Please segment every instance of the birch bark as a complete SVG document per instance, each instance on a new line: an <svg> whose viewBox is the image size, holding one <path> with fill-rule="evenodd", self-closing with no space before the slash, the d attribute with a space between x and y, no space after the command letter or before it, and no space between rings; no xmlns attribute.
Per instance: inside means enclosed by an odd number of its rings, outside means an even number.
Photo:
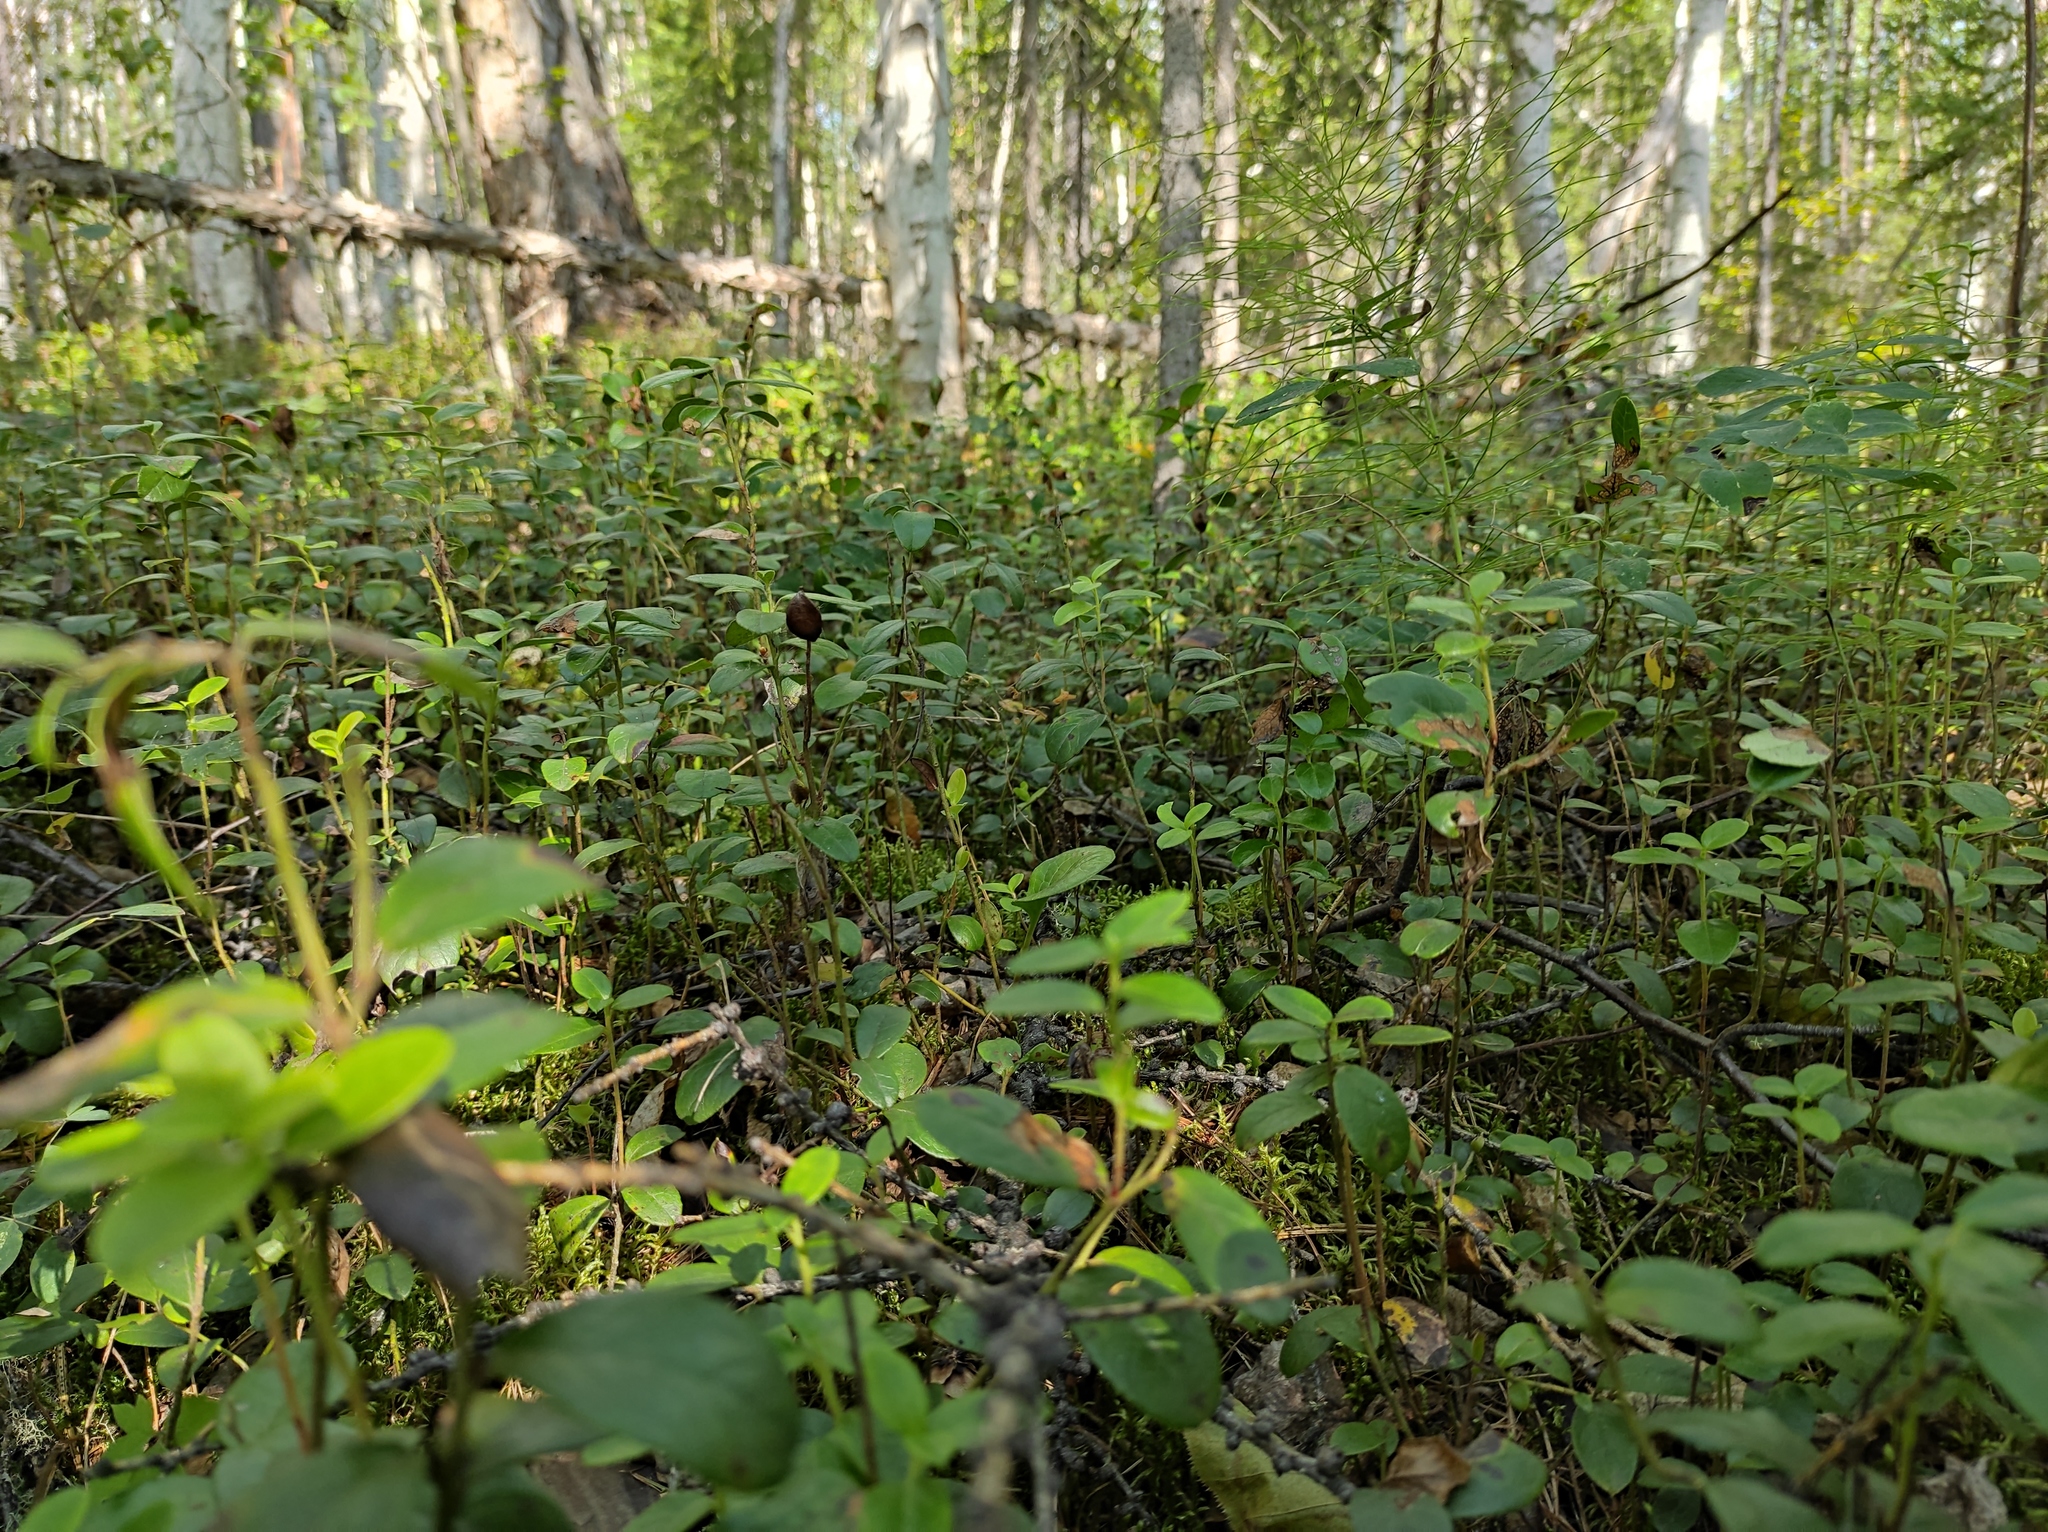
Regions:
<svg viewBox="0 0 2048 1532"><path fill-rule="evenodd" d="M1691 24L1684 45L1685 78L1672 175L1671 217L1666 244L1667 273L1685 278L1675 290L1662 366L1668 374L1682 373L1697 365L1704 346L1701 305L1707 274L1703 269L1711 239L1712 160L1715 124L1720 98L1723 35L1726 23L1727 0L1692 0Z"/></svg>
<svg viewBox="0 0 2048 1532"><path fill-rule="evenodd" d="M1213 360L1219 372L1236 367L1242 352L1241 303L1238 251L1241 230L1241 138L1238 95L1239 53L1236 0L1214 0L1213 32L1215 137L1211 181L1214 209L1214 239L1216 266L1214 298Z"/></svg>
<svg viewBox="0 0 2048 1532"><path fill-rule="evenodd" d="M953 246L953 215L950 181L950 91L941 0L878 0L877 59L872 112L857 136L856 151L878 256L889 286L900 398L911 415L964 419L966 406L960 295Z"/></svg>
<svg viewBox="0 0 2048 1532"><path fill-rule="evenodd" d="M182 0L175 15L172 78L174 148L180 175L230 187L244 184L241 132L242 107L239 70L234 59L234 0ZM194 302L215 316L221 332L231 337L252 338L263 329L263 309L250 243L221 224L194 227L189 237L191 289Z"/></svg>
<svg viewBox="0 0 2048 1532"><path fill-rule="evenodd" d="M1518 22L1509 41L1512 50L1510 171L1515 233L1521 257L1520 283L1525 320L1534 327L1546 329L1562 295L1569 260L1551 160L1551 122L1554 105L1557 43L1555 0L1522 0Z"/></svg>
<svg viewBox="0 0 2048 1532"><path fill-rule="evenodd" d="M771 175L771 258L776 265L789 263L793 234L790 164L790 92L792 36L796 19L797 0L779 0L775 17L771 71L769 154Z"/></svg>
<svg viewBox="0 0 2048 1532"><path fill-rule="evenodd" d="M1160 267L1160 318L1159 397L1163 420L1179 416L1183 392L1201 375L1203 315L1201 285L1203 254L1201 151L1203 147L1201 0L1164 0L1161 74ZM1163 432L1155 448L1154 511L1162 512L1179 499L1187 468L1176 432Z"/></svg>

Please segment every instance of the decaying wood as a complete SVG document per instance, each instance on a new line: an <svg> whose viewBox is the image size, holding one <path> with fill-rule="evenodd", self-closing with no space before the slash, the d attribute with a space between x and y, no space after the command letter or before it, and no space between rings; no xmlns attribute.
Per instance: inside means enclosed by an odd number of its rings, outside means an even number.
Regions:
<svg viewBox="0 0 2048 1532"><path fill-rule="evenodd" d="M871 312L887 312L886 284L843 274L768 263L752 257L673 254L642 245L521 228L456 223L363 201L344 191L327 198L227 187L76 159L40 147L0 148L0 179L74 200L111 202L154 211L176 220L226 219L266 234L308 233L340 241L429 250L502 264L577 270L616 282L646 281L704 289L723 288L759 297L861 306ZM1056 313L1011 302L968 299L969 310L988 326L1077 344L1146 352L1156 351L1156 332L1150 325L1083 313Z"/></svg>

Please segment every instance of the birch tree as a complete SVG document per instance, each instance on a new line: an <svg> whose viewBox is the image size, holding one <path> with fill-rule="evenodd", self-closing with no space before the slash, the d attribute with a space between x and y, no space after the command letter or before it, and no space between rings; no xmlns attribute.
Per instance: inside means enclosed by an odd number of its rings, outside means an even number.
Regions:
<svg viewBox="0 0 2048 1532"><path fill-rule="evenodd" d="M1213 34L1215 139L1211 182L1213 195L1215 260L1213 361L1219 371L1235 368L1242 351L1238 245L1240 234L1241 150L1238 89L1239 49L1237 30L1237 0L1214 0Z"/></svg>
<svg viewBox="0 0 2048 1532"><path fill-rule="evenodd" d="M1671 213L1666 244L1666 264L1669 277L1679 279L1668 316L1669 328L1662 365L1668 373L1682 373L1697 365L1704 343L1700 314L1711 231L1712 161L1715 125L1721 91L1722 45L1726 22L1726 0L1692 0L1691 21L1682 52L1685 74L1672 174Z"/></svg>
<svg viewBox="0 0 2048 1532"><path fill-rule="evenodd" d="M240 74L233 54L234 0L182 0L175 15L171 74L174 148L181 176L233 187L244 184ZM189 235L191 294L197 304L215 317L222 334L246 339L263 330L264 314L251 245L224 225L208 224L194 228Z"/></svg>
<svg viewBox="0 0 2048 1532"><path fill-rule="evenodd" d="M1203 330L1203 251L1201 154L1203 147L1202 0L1164 0L1162 17L1160 219L1160 343L1158 381L1161 411L1179 414L1183 392L1201 375ZM1157 443L1153 492L1154 510L1164 510L1178 495L1187 467L1175 435L1169 429Z"/></svg>
<svg viewBox="0 0 2048 1532"><path fill-rule="evenodd" d="M390 147L388 163L380 167L378 194L387 205L440 217L443 210L438 188L437 159L429 105L430 80L419 0L390 0L389 34L380 47L379 99L381 124ZM437 335L446 328L446 299L439 265L431 252L416 249L406 254L409 305L416 329Z"/></svg>
<svg viewBox="0 0 2048 1532"><path fill-rule="evenodd" d="M1557 42L1555 0L1522 0L1518 24L1511 33L1511 109L1510 172L1515 235L1521 258L1520 283L1525 318L1534 328L1546 328L1560 299L1569 261L1551 157L1551 120L1554 107Z"/></svg>
<svg viewBox="0 0 2048 1532"><path fill-rule="evenodd" d="M471 83L486 201L493 224L542 228L565 235L645 244L645 234L603 94L597 64L563 0L458 0L465 31L464 68ZM564 270L549 277L535 269L522 269L513 292L519 317L536 332L559 337L600 317L615 306L613 294Z"/></svg>
<svg viewBox="0 0 2048 1532"><path fill-rule="evenodd" d="M790 99L791 53L798 0L779 0L775 16L771 70L769 149L771 181L771 259L778 264L789 263L793 236L790 160Z"/></svg>
<svg viewBox="0 0 2048 1532"><path fill-rule="evenodd" d="M953 248L953 215L950 182L950 91L941 0L878 0L877 52L872 111L856 138L856 157L879 262L889 287L898 387L903 405L912 415L964 419L966 406L962 338L962 308Z"/></svg>
<svg viewBox="0 0 2048 1532"><path fill-rule="evenodd" d="M1752 311L1752 352L1759 365L1767 364L1775 353L1775 254L1776 215L1772 207L1778 195L1782 166L1784 112L1788 90L1792 0L1779 0L1775 29L1774 76L1766 126L1766 142L1761 193L1764 212L1759 222L1756 289Z"/></svg>

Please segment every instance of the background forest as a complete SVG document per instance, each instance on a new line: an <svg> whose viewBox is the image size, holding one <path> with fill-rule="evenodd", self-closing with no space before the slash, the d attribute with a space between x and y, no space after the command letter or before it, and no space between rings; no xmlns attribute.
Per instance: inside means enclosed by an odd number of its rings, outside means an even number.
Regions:
<svg viewBox="0 0 2048 1532"><path fill-rule="evenodd" d="M2048 599L2042 434L2048 394L2034 0L1334 0L877 0L182 0L167 7L0 0L0 1146L0 1532L882 1532L1229 1527L1234 1532L1445 1532L1454 1527L1959 1532L2048 1524Z"/></svg>

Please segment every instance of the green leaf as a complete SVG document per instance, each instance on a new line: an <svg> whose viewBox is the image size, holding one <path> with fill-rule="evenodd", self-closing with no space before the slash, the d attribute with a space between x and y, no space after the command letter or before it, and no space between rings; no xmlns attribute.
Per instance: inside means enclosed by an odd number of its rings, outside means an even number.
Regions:
<svg viewBox="0 0 2048 1532"><path fill-rule="evenodd" d="M1073 980L1047 978L1031 980L1002 989L988 1000L986 1010L993 1016L1040 1016L1070 1014L1102 1015L1106 1009L1103 998L1093 987Z"/></svg>
<svg viewBox="0 0 2048 1532"><path fill-rule="evenodd" d="M855 1049L858 1056L865 1057L877 1055L899 1042L907 1035L912 1018L910 1010L902 1006L891 1004L872 1004L862 1008L855 1030Z"/></svg>
<svg viewBox="0 0 2048 1532"><path fill-rule="evenodd" d="M101 1210L90 1233L93 1255L126 1287L144 1279L158 1260L181 1250L189 1253L198 1240L230 1223L269 1180L269 1163L237 1144L215 1142L194 1146L176 1159L130 1181Z"/></svg>
<svg viewBox="0 0 2048 1532"><path fill-rule="evenodd" d="M1814 768L1829 759L1833 751L1809 728L1780 725L1752 732L1741 738L1741 747L1758 760L1770 765L1788 768Z"/></svg>
<svg viewBox="0 0 2048 1532"><path fill-rule="evenodd" d="M1158 970L1123 980L1119 992L1119 1024L1125 1028L1143 1027L1169 1021L1183 1021L1199 1025L1219 1025L1227 1018L1221 1001L1207 986L1184 974Z"/></svg>
<svg viewBox="0 0 2048 1532"><path fill-rule="evenodd" d="M1408 1159L1412 1141L1409 1119L1397 1091L1376 1073L1358 1066L1344 1066L1336 1072L1331 1090L1336 1113L1357 1161L1369 1175L1385 1178Z"/></svg>
<svg viewBox="0 0 2048 1532"><path fill-rule="evenodd" d="M1163 1184L1165 1204L1184 1249L1211 1291L1220 1292L1289 1280L1291 1273L1280 1246L1253 1205L1225 1183L1206 1172L1184 1168L1170 1172ZM1243 1312L1267 1324L1285 1319L1293 1307L1291 1299L1278 1297L1243 1305Z"/></svg>
<svg viewBox="0 0 2048 1532"><path fill-rule="evenodd" d="M530 843L506 837L476 836L456 840L423 855L398 875L385 894L376 917L377 940L386 954L409 954L432 948L458 937L483 934L529 911L556 903L594 887L593 879L569 862Z"/></svg>
<svg viewBox="0 0 2048 1532"><path fill-rule="evenodd" d="M1695 386L1701 395L1708 398L1719 398L1756 390L1806 387L1805 380L1793 374L1768 368L1748 365L1737 365L1718 369L1700 380Z"/></svg>
<svg viewBox="0 0 2048 1532"><path fill-rule="evenodd" d="M918 1048L907 1042L898 1042L874 1056L857 1059L852 1068L861 1095L872 1104L884 1110L913 1095L922 1087L929 1069L928 1061Z"/></svg>
<svg viewBox="0 0 2048 1532"><path fill-rule="evenodd" d="M1645 1422L1651 1431L1672 1436L1703 1451L1723 1455L1749 1455L1787 1473L1800 1473L1819 1455L1811 1443L1770 1410L1757 1408L1734 1411L1686 1407L1654 1411ZM1768 1521L1743 1525L1772 1526Z"/></svg>
<svg viewBox="0 0 2048 1532"><path fill-rule="evenodd" d="M1034 901L1050 900L1082 886L1100 875L1114 862L1115 854L1111 849L1099 846L1082 846L1058 854L1039 864L1029 877L1025 898Z"/></svg>
<svg viewBox="0 0 2048 1532"><path fill-rule="evenodd" d="M1274 984L1265 988L1262 993L1264 999L1285 1015L1310 1026L1321 1032L1332 1024L1333 1018L1328 1006L1311 992L1292 985Z"/></svg>
<svg viewBox="0 0 2048 1532"><path fill-rule="evenodd" d="M852 862L858 859L861 849L860 840L844 822L833 818L806 822L801 827L805 838L834 861Z"/></svg>
<svg viewBox="0 0 2048 1532"><path fill-rule="evenodd" d="M1458 941L1461 927L1452 922L1432 916L1408 922L1403 928L1399 940L1399 949L1406 956L1433 959L1449 951Z"/></svg>
<svg viewBox="0 0 2048 1532"><path fill-rule="evenodd" d="M1491 1430L1461 1450L1471 1469L1471 1477L1453 1492L1445 1507L1452 1517L1463 1520L1504 1515L1530 1504L1541 1494L1548 1472L1540 1457Z"/></svg>
<svg viewBox="0 0 2048 1532"><path fill-rule="evenodd" d="M437 1028L412 1026L374 1033L335 1058L324 1108L294 1130L288 1142L291 1153L311 1157L358 1143L399 1119L433 1091L448 1070L456 1052L451 1038Z"/></svg>
<svg viewBox="0 0 2048 1532"><path fill-rule="evenodd" d="M1105 961L1107 954L1101 942L1091 937L1083 937L1035 946L1017 955L1007 965L1010 975L1018 977L1083 971Z"/></svg>
<svg viewBox="0 0 2048 1532"><path fill-rule="evenodd" d="M1827 1300L1790 1305L1764 1322L1758 1339L1730 1356L1731 1366L1753 1361L1761 1371L1788 1370L1809 1357L1836 1347L1866 1341L1891 1342L1904 1332L1904 1321L1883 1309L1853 1301Z"/></svg>
<svg viewBox="0 0 2048 1532"><path fill-rule="evenodd" d="M1092 1362L1117 1391L1144 1414L1170 1427L1185 1429L1207 1422L1221 1400L1221 1362L1206 1317L1184 1311L1120 1319L1085 1321L1072 1326ZM1169 1288L1119 1267L1098 1263L1073 1271L1061 1285L1060 1300L1073 1307L1093 1307L1155 1300L1173 1296Z"/></svg>
<svg viewBox="0 0 2048 1532"><path fill-rule="evenodd" d="M1099 938L1106 952L1121 960L1158 948L1185 945L1192 939L1192 924L1188 917L1191 901L1190 895L1183 890L1171 889L1154 893L1127 906L1108 921Z"/></svg>
<svg viewBox="0 0 2048 1532"><path fill-rule="evenodd" d="M1353 1532L1452 1532L1453 1523L1447 1510L1428 1494L1416 1494L1411 1498L1380 1489L1363 1489L1353 1496L1348 1505ZM1248 1446L1240 1451L1255 1450Z"/></svg>
<svg viewBox="0 0 2048 1532"><path fill-rule="evenodd" d="M387 1251L374 1256L364 1264L363 1271L365 1282L373 1292L391 1302L399 1302L409 1296L415 1285L416 1275L411 1263L401 1252Z"/></svg>
<svg viewBox="0 0 2048 1532"><path fill-rule="evenodd" d="M2015 817L2016 810L2001 791L1989 785L1971 781L1960 781L1944 784L1945 792L1952 800L1977 819L1991 821L2010 820Z"/></svg>
<svg viewBox="0 0 2048 1532"><path fill-rule="evenodd" d="M1578 1330L1585 1330L1591 1322L1582 1294L1570 1280L1557 1279L1535 1284L1507 1300L1511 1308L1550 1319L1556 1323Z"/></svg>
<svg viewBox="0 0 2048 1532"><path fill-rule="evenodd" d="M582 1019L536 1006L509 989L484 992L450 991L392 1013L380 1024L383 1034L420 1026L438 1029L451 1040L452 1055L438 1092L445 1100L479 1088L526 1059L554 1052L590 1036L590 1025Z"/></svg>
<svg viewBox="0 0 2048 1532"><path fill-rule="evenodd" d="M1724 1532L1746 1532L1750 1529L1768 1529L1772 1532L1833 1532L1834 1523L1815 1508L1755 1478L1743 1475L1708 1480L1703 1493ZM1766 1413L1761 1411L1744 1411L1744 1415Z"/></svg>
<svg viewBox="0 0 2048 1532"><path fill-rule="evenodd" d="M1732 920L1718 918L1689 920L1682 923L1677 932L1678 941L1687 953L1706 966L1716 968L1723 966L1734 956L1740 945L1742 933Z"/></svg>
<svg viewBox="0 0 2048 1532"><path fill-rule="evenodd" d="M549 1211L549 1222L558 1250L566 1257L573 1259L596 1231L609 1207L608 1199L595 1193L569 1198Z"/></svg>
<svg viewBox="0 0 2048 1532"><path fill-rule="evenodd" d="M1517 657L1514 672L1515 678L1526 684L1539 682L1576 662L1594 647L1598 637L1590 631L1568 627L1545 631Z"/></svg>
<svg viewBox="0 0 2048 1532"><path fill-rule="evenodd" d="M1891 1006L1924 1004L1931 1001L1954 1001L1955 987L1949 982L1907 977L1889 977L1841 991L1828 1001L1830 1008L1837 1009L1853 1006Z"/></svg>
<svg viewBox="0 0 2048 1532"><path fill-rule="evenodd" d="M755 1489L777 1482L787 1469L799 1432L799 1405L775 1351L759 1326L724 1306L675 1289L647 1289L583 1301L500 1340L491 1353L493 1366L545 1391L551 1401L598 1426L651 1446L713 1484Z"/></svg>
<svg viewBox="0 0 2048 1532"><path fill-rule="evenodd" d="M2010 1170L2019 1156L2048 1150L2048 1101L2012 1086L1988 1082L1971 1082L1943 1089L1922 1091L1899 1099L1889 1110L1889 1127L1899 1138L1948 1154L1975 1156Z"/></svg>
<svg viewBox="0 0 2048 1532"><path fill-rule="evenodd" d="M1390 1002L1380 996L1367 994L1355 997L1344 1005L1338 1012L1335 1019L1339 1024L1369 1020L1391 1020L1395 1014L1394 1009Z"/></svg>
<svg viewBox="0 0 2048 1532"><path fill-rule="evenodd" d="M1945 1295L1970 1353L1984 1373L2040 1429L2048 1430L2048 1294L2028 1285L2014 1289L1995 1289L1964 1283Z"/></svg>
<svg viewBox="0 0 2048 1532"><path fill-rule="evenodd" d="M671 1491L640 1512L621 1528L619 1532L690 1532L712 1514L717 1505L712 1497L700 1491L686 1489Z"/></svg>
<svg viewBox="0 0 2048 1532"><path fill-rule="evenodd" d="M1608 1309L1622 1318L1724 1345L1737 1345L1754 1338L1759 1325L1743 1296L1741 1282L1728 1270L1699 1266L1669 1257L1644 1257L1622 1264L1608 1280L1603 1294Z"/></svg>
<svg viewBox="0 0 2048 1532"><path fill-rule="evenodd" d="M1692 629L1698 625L1699 619L1694 609L1681 593L1668 590L1643 590L1623 593L1623 599L1635 604L1683 629Z"/></svg>
<svg viewBox="0 0 2048 1532"><path fill-rule="evenodd" d="M1919 1236L1914 1224L1882 1212L1841 1210L1798 1210L1781 1215L1764 1227L1756 1243L1756 1259L1766 1267L1783 1270L1804 1269L1828 1260L1885 1255L1909 1247Z"/></svg>
<svg viewBox="0 0 2048 1532"><path fill-rule="evenodd" d="M1955 1209L1954 1222L1965 1227L1992 1230L2008 1230L2036 1228L2048 1225L2048 1177L2029 1173L2013 1172L1999 1177L1970 1193Z"/></svg>
<svg viewBox="0 0 2048 1532"><path fill-rule="evenodd" d="M66 672L83 665L89 656L75 641L61 633L35 624L16 622L0 622L0 670L27 669Z"/></svg>
<svg viewBox="0 0 2048 1532"><path fill-rule="evenodd" d="M1233 1140L1241 1148L1248 1148L1285 1133L1323 1114L1325 1105L1313 1092L1288 1089L1267 1094L1252 1102L1239 1117L1233 1133Z"/></svg>
<svg viewBox="0 0 2048 1532"><path fill-rule="evenodd" d="M1027 1184L1101 1192L1105 1187L1100 1160L1085 1141L1067 1136L1027 1112L1017 1100L970 1086L922 1092L911 1104L921 1127L953 1156Z"/></svg>
<svg viewBox="0 0 2048 1532"><path fill-rule="evenodd" d="M1618 1494L1633 1482L1640 1459L1639 1450L1620 1406L1611 1402L1583 1399L1577 1405L1571 1423L1570 1432L1574 1455L1593 1482L1609 1494Z"/></svg>
<svg viewBox="0 0 2048 1532"><path fill-rule="evenodd" d="M1616 399L1610 411L1610 428L1611 440L1616 447L1631 451L1639 451L1641 446L1641 434L1638 413L1629 395L1621 394Z"/></svg>
<svg viewBox="0 0 2048 1532"><path fill-rule="evenodd" d="M867 681L850 674L834 674L819 683L813 695L818 711L827 713L836 712L863 699L871 689Z"/></svg>
<svg viewBox="0 0 2048 1532"><path fill-rule="evenodd" d="M1415 1047L1436 1045L1451 1040L1453 1034L1449 1030L1439 1026L1426 1024L1403 1024L1378 1029L1368 1040L1373 1047Z"/></svg>
<svg viewBox="0 0 2048 1532"><path fill-rule="evenodd" d="M1261 423L1280 414L1326 386L1325 379L1299 379L1284 384L1241 408L1232 423L1240 426L1249 426Z"/></svg>

